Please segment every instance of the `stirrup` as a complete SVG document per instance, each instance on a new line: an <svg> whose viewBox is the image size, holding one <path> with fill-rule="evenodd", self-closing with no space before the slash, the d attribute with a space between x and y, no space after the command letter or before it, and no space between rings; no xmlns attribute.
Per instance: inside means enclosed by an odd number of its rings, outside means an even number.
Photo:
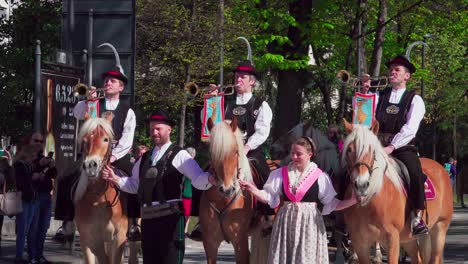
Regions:
<svg viewBox="0 0 468 264"><path fill-rule="evenodd" d="M429 232L428 228L422 219L421 219L419 223L415 226L412 227L412 232L413 236L417 236L424 235L428 234Z"/></svg>

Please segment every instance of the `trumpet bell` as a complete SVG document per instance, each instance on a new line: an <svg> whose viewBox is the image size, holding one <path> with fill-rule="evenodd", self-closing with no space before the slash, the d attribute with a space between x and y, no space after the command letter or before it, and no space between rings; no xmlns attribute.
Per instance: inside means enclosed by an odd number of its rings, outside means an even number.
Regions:
<svg viewBox="0 0 468 264"><path fill-rule="evenodd" d="M199 87L193 82L189 82L184 85L184 89L187 95L192 98L197 96L199 92Z"/></svg>
<svg viewBox="0 0 468 264"><path fill-rule="evenodd" d="M97 92L95 93L102 92L105 90L103 88L93 89L91 88L87 85L83 83L79 83L74 86L74 90L73 95L76 97L80 98L84 97L88 99L92 98L92 93ZM103 96L96 96L95 99L103 98L105 96L101 95Z"/></svg>
<svg viewBox="0 0 468 264"><path fill-rule="evenodd" d="M350 73L348 71L344 70L340 70L337 74L336 78L337 77L339 79L344 83L348 83L351 77Z"/></svg>

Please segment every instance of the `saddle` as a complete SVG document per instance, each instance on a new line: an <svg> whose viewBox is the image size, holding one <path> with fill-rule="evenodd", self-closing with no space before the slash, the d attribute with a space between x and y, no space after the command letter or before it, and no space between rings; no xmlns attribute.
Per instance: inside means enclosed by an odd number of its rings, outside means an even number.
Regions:
<svg viewBox="0 0 468 264"><path fill-rule="evenodd" d="M408 169L407 168L405 164L400 160L396 158L392 157L391 157L395 163L395 168L397 172L402 180L404 186L405 196L409 196L407 194L410 186L411 180ZM424 182L424 186L425 196L426 200L431 200L435 199L435 195L436 196L434 187L432 182L423 171Z"/></svg>

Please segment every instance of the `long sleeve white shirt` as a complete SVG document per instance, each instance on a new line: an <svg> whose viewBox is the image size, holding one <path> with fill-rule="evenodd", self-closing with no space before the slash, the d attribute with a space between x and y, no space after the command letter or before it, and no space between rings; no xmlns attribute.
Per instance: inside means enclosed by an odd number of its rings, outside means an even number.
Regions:
<svg viewBox="0 0 468 264"><path fill-rule="evenodd" d="M208 182L209 173L202 170L198 164L190 155L186 150L180 150L173 160L172 164L179 172L190 179L193 186L200 190L205 190L209 189L212 185ZM141 160L140 158L134 165L132 171L132 177L121 177L118 185L119 189L126 192L135 194L138 192L140 175L139 176ZM158 162L164 154L172 143L168 142L159 148L155 147L152 151L151 156L153 157L152 161L154 166Z"/></svg>
<svg viewBox="0 0 468 264"><path fill-rule="evenodd" d="M425 112L425 105L422 99L419 95L415 95L412 100L409 111L406 116L407 121L400 130L394 137L391 143L396 149L400 148L408 144L415 137L418 130L420 124L424 116ZM406 89L392 89L390 97L388 102L395 104L399 103Z"/></svg>
<svg viewBox="0 0 468 264"><path fill-rule="evenodd" d="M266 141L269 135L270 131L273 114L271 109L265 100L260 107L256 122L254 126L255 130L254 134L249 137L246 143L246 145L250 147L251 151L257 148ZM245 93L241 95L237 93L236 100L236 104L243 105L247 104L254 94L251 93Z"/></svg>
<svg viewBox="0 0 468 264"><path fill-rule="evenodd" d="M134 138L134 134L136 126L136 117L134 111L131 109L129 109L125 120L121 138L119 139L118 144L114 147L112 151L112 155L119 159L125 156L129 152L132 147ZM85 116L87 107L85 101L79 101L73 110L75 118L80 119L78 120L83 120ZM106 97L105 102L106 109L111 110L115 110L120 100L108 100Z"/></svg>
<svg viewBox="0 0 468 264"><path fill-rule="evenodd" d="M280 199L283 192L283 184L282 167L271 172L269 177L263 188L260 192L263 198L267 201L269 206L273 208L277 207L280 203ZM337 194L328 175L324 171L317 180L318 185L319 189L318 197L321 202L324 206L322 210L322 215L327 215L334 211L340 200L335 198L336 194ZM312 165L316 167L316 163Z"/></svg>

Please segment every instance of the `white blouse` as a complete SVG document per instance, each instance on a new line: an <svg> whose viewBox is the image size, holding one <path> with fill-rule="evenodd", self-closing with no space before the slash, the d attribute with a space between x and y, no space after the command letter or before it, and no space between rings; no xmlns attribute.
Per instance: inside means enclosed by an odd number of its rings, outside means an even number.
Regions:
<svg viewBox="0 0 468 264"><path fill-rule="evenodd" d="M260 192L260 194L268 203L271 208L276 208L280 203L280 197L283 193L283 184L282 167L271 172L268 179L263 188ZM319 185L318 196L319 199L324 206L322 211L322 215L327 215L334 211L337 205L341 201L335 198L336 194L337 194L327 173L323 172L317 180ZM290 164L288 167L288 175L290 183L298 182L302 179L302 175L299 175L300 179L292 179L292 177L296 177L298 176L296 172L294 172L294 166ZM304 171L308 174L307 172L311 172L317 169L317 165L314 163L312 161Z"/></svg>

